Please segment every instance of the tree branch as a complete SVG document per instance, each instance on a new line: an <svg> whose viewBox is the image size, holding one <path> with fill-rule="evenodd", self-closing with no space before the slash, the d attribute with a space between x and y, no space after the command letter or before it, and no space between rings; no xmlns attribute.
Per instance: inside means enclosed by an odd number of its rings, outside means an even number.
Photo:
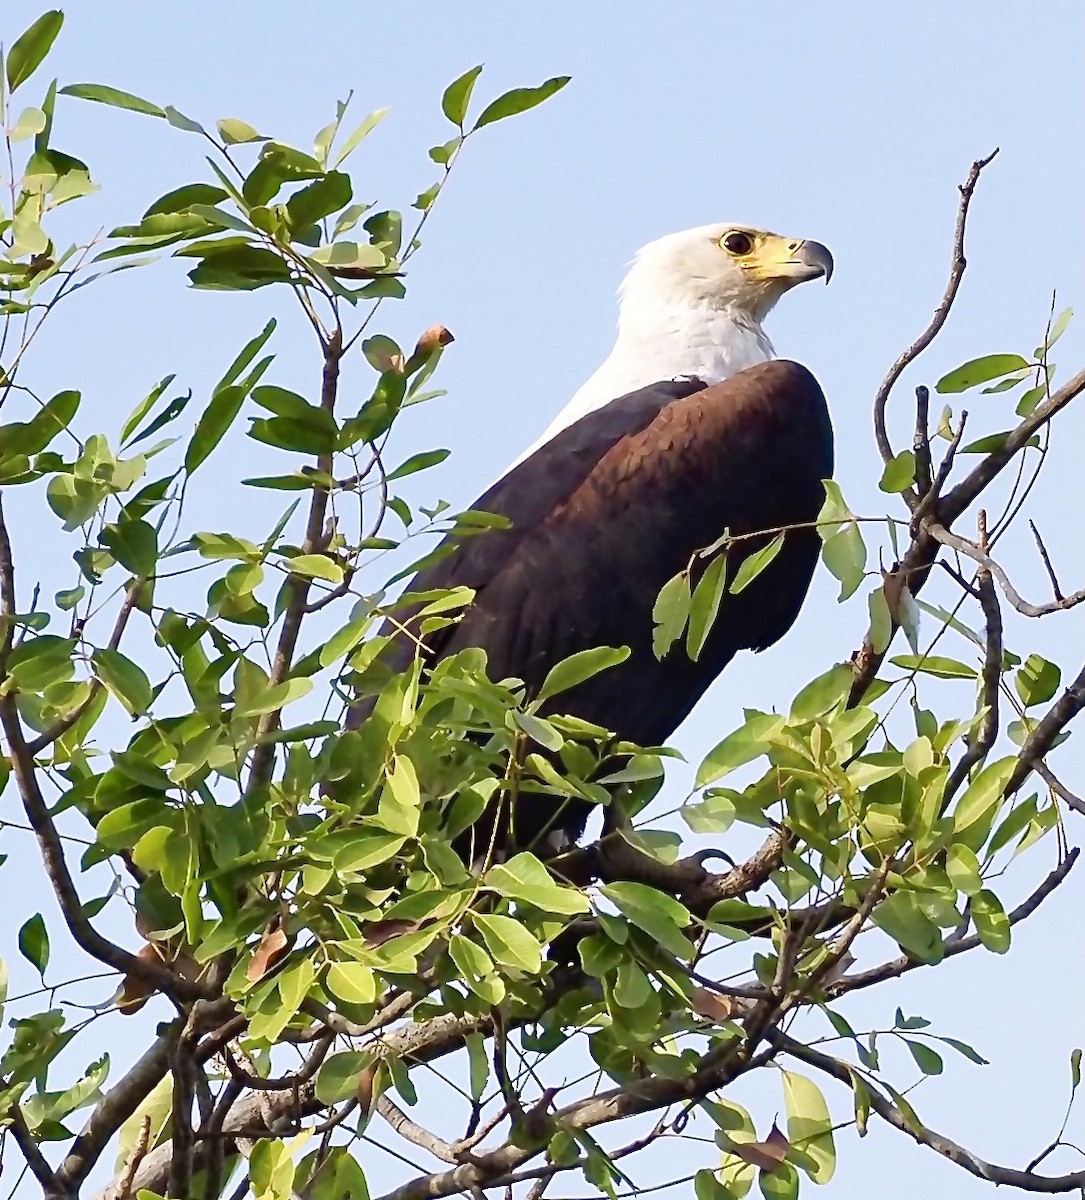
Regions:
<svg viewBox="0 0 1085 1200"><path fill-rule="evenodd" d="M1032 771L1044 758L1061 732L1085 707L1085 667L1083 667L1075 679L1035 727L1018 754L1017 763L1005 789L1005 795L1011 795L1018 789Z"/></svg>
<svg viewBox="0 0 1085 1200"><path fill-rule="evenodd" d="M832 999L902 975L916 969L933 965L904 955L854 975L848 975L825 987L826 999ZM1074 846L1029 897L1007 915L1011 927L1030 916L1040 905L1061 884L1075 864L1080 854L1080 848ZM943 960L976 948L982 944L977 934L973 934L946 942Z"/></svg>
<svg viewBox="0 0 1085 1200"><path fill-rule="evenodd" d="M974 1176L999 1185L1007 1185L1031 1192L1050 1193L1066 1192L1085 1187L1085 1171L1054 1177L1039 1176L1032 1173L990 1163L943 1135L925 1126L915 1126L902 1111L873 1088L868 1088L869 1100L872 1109L884 1120L922 1145L927 1146ZM831 1076L850 1088L854 1086L854 1069L848 1063L807 1047L776 1031L771 1031L767 1036L780 1050Z"/></svg>
<svg viewBox="0 0 1085 1200"><path fill-rule="evenodd" d="M945 291L928 326L912 344L893 362L874 399L874 425L876 442L883 461L887 463L895 456L886 430L886 409L890 392L905 369L930 345L945 323L953 305L967 265L964 253L964 243L969 207L981 173L1000 151L996 148L989 156L974 162L963 185L959 187L960 196L954 233L950 273ZM910 492L911 505L918 502L914 492Z"/></svg>
<svg viewBox="0 0 1085 1200"><path fill-rule="evenodd" d="M938 522L929 522L926 527L928 531L938 542L959 552L981 566L985 572L997 580L1001 589L1014 609L1025 616L1038 618L1052 613L1069 609L1085 601L1085 589L1044 604L1037 605L1024 600L1013 586L1003 568L983 550L973 542L948 530Z"/></svg>
<svg viewBox="0 0 1085 1200"><path fill-rule="evenodd" d="M27 817L37 839L43 863L67 926L77 945L93 958L123 973L145 981L178 1003L203 998L206 993L203 987L180 976L159 961L137 957L113 943L97 931L86 916L65 857L62 843L38 784L36 769L24 738L14 696L10 693L0 698L0 719L8 740L13 770Z"/></svg>

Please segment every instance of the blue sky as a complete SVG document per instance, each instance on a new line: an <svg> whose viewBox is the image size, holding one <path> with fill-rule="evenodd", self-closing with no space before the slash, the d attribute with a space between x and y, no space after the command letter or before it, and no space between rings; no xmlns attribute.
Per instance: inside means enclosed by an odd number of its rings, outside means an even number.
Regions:
<svg viewBox="0 0 1085 1200"><path fill-rule="evenodd" d="M461 159L411 271L409 299L383 310L379 327L406 344L437 320L457 335L440 371L449 396L402 421L401 452L448 446L454 455L411 494L465 505L535 437L610 349L617 283L637 246L672 229L732 219L826 242L838 263L830 288L801 288L783 301L768 323L779 353L808 363L825 385L838 435L838 479L857 512L886 511L870 429L870 399L887 366L925 325L944 285L957 187L973 159L1002 147L981 185L969 230L967 282L943 337L905 378L891 410L898 445L909 432L909 389L980 353L1031 350L1041 333L1052 295L1083 309L1082 9L1070 0L1054 0L1026 14L1011 0L914 1L906 6L706 2L497 4L368 3L188 5L81 0L71 5L51 66L62 82L109 82L207 122L230 115L304 147L351 88L355 118L386 103L394 110L353 161L358 196L403 208L435 177L425 149L450 135L438 108L442 87L472 64L485 63L478 96L570 73L570 87L538 111L484 132ZM895 1005L922 1012L993 1059L987 1069L954 1062L915 1096L921 1115L934 1126L999 1162L1021 1166L1053 1136L1065 1097L1068 1051L1082 1040L1081 878L1020 930L1008 959L971 955L928 977L922 971L846 1010L859 1022L890 1022ZM79 385L91 410L113 429L153 382L172 371L199 396L267 317L267 292L245 297L190 292L176 263L120 275L61 312L31 369L44 391ZM80 218L107 227L132 220L161 192L206 173L199 140L137 115L61 100L54 141L86 158L101 189ZM692 762L741 717L742 706L781 707L807 678L850 654L865 626L860 604L837 608L831 580L822 576L786 643L764 656L737 661L676 738ZM865 1143L843 1133L834 1197L982 1196L987 1187L875 1125ZM1068 413L1030 510L1069 582L1085 558L1080 450L1085 418ZM1079 663L1085 640L1077 613L1034 624L1009 620L1010 645ZM217 528L225 517L259 534L270 512L227 478L191 511L195 527ZM308 332L284 305L276 382L311 391L316 359ZM69 573L36 528L21 535L46 586L67 586ZM1029 542L1016 537L1005 555L1034 595L1043 589ZM971 402L975 429L1004 428L1011 408L995 396ZM8 42L41 11L37 4L6 0L0 33ZM261 474L273 460L242 438L231 444L245 475ZM1066 374L1082 363L1080 319L1059 346ZM1022 878L1042 875L1052 856L1045 844Z"/></svg>

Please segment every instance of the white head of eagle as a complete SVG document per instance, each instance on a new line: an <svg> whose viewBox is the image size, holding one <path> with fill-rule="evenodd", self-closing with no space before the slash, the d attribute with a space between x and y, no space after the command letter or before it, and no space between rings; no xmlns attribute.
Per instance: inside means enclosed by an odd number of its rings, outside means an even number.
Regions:
<svg viewBox="0 0 1085 1200"><path fill-rule="evenodd" d="M717 223L670 234L646 245L637 253L619 291L621 301L616 342L609 356L518 462L579 418L634 390L664 380L695 376L710 386L775 356L772 344L761 324L782 294L800 282L832 275L833 259L828 249L819 242L784 236L742 225Z"/></svg>

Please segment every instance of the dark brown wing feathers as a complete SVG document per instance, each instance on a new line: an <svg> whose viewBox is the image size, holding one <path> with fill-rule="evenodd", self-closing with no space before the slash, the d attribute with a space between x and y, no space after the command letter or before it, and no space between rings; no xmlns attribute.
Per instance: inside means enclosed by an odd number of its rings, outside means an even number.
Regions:
<svg viewBox="0 0 1085 1200"><path fill-rule="evenodd" d="M537 688L551 666L572 653L599 645L629 645L631 658L560 697L555 705L645 745L665 741L738 649L761 650L781 638L797 617L818 557L819 539L815 528L794 529L773 563L738 595L725 595L712 632L697 662L690 661L681 641L659 662L652 653L652 607L663 584L686 566L694 552L715 543L727 528L733 536L813 522L825 497L821 481L833 472L832 431L822 391L809 371L794 362L777 360L751 368L713 387L694 380L659 383L619 399L560 433L496 484L473 507L507 516L512 526L461 540L453 553L417 576L411 591L467 584L477 591L461 622L440 631L429 644L433 661L470 645L486 648L491 678L517 677ZM770 536L738 542L729 553L728 574L732 579L740 561L768 541ZM414 651L404 642L387 659L390 668L402 669Z"/></svg>

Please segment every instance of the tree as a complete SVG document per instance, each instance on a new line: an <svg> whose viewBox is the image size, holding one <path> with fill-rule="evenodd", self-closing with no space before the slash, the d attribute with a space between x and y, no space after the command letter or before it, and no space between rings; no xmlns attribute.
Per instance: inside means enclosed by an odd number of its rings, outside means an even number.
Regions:
<svg viewBox="0 0 1085 1200"><path fill-rule="evenodd" d="M990 1164L924 1125L880 1052L903 1041L921 1073L938 1075L944 1054L978 1055L922 1018L900 1014L891 1032L854 1031L836 1001L964 953L1008 952L1014 925L1031 916L1074 867L1073 822L1085 806L1061 781L1052 755L1085 704L1085 668L1009 647L1007 615L1046 618L1078 606L1085 591L1065 593L1037 531L1037 550L1053 599L1025 601L994 554L1018 524L1053 437L1053 419L1085 390L1085 371L1057 386L1049 354L1070 319L1052 312L1034 355L994 354L964 364L936 384L945 397L982 387L1016 408L1010 428L990 433L917 389L912 446L893 446L885 413L898 376L940 333L961 285L968 210L987 159L976 162L961 189L947 289L927 331L894 363L872 404L889 514L855 514L831 482L819 523L825 562L855 614L857 654L827 668L775 713L752 712L707 755L679 812L685 838L657 814L665 749L628 746L570 716L546 717L514 681L490 681L478 653L383 681L376 666L400 571L372 590L383 557L424 532L486 536L487 514L408 506L395 484L440 460L424 450L391 467L387 441L402 408L439 397L429 386L451 335L435 326L408 352L375 328L386 303L402 295L421 231L467 139L559 91L563 77L476 104L477 67L450 84L440 105L455 136L429 152L440 178L416 200L414 221L358 203L345 165L382 113L347 131L345 104L304 152L229 118L211 132L178 111L98 84L50 85L38 107L19 108L63 23L50 11L9 46L0 87L13 179L3 218L0 468L0 711L4 740L4 822L29 825L55 902L45 913L19 912L19 950L43 985L12 1002L13 1027L0 1066L3 1133L46 1195L258 1196L368 1197L360 1136L387 1126L429 1165L405 1165L395 1200L522 1187L535 1198L564 1172L613 1197L632 1159L662 1139L696 1134L714 1144L683 1167L701 1200L743 1195L756 1180L769 1198L830 1179L837 1154L826 1094L849 1092L860 1131L873 1115L980 1177L1045 1193L1083 1187L1085 1175ZM168 374L115 430L97 433L74 387L43 399L32 374L56 307L87 302L83 287L165 248L191 261L194 287L233 292L289 289L320 353L308 397L275 384L274 319L242 346L210 394L196 401ZM87 166L53 144L58 95L128 109L208 141L210 175L162 195L133 223L62 251L53 234L93 186ZM613 810L612 833L545 863L531 848L468 871L448 844L487 807L523 796L584 798ZM246 480L256 490L298 493L261 540L192 527L190 501L228 466L220 446L244 415L250 439L288 454L283 474ZM658 601L659 653L692 653L719 597L679 576ZM70 944L119 981L115 1002L80 1021L61 1003L77 984L46 982L52 947ZM19 540L57 521L74 546L74 585L47 600L22 576ZM752 1115L732 1098L741 1078L782 1071L785 1130ZM463 591L429 595L408 628L421 639L471 600ZM557 663L545 690L553 695L614 659L605 650ZM409 1114L426 1071L453 1081L455 1105ZM343 711L356 688L380 689L373 719L347 733ZM746 828L764 841L727 871L709 870ZM712 549L719 586L740 586L757 564L726 582L727 539ZM1008 867L1029 898L1007 913L1000 896ZM140 1052L113 1072L110 1062L135 1030ZM1030 852L1041 841L1056 851L1047 872Z"/></svg>

